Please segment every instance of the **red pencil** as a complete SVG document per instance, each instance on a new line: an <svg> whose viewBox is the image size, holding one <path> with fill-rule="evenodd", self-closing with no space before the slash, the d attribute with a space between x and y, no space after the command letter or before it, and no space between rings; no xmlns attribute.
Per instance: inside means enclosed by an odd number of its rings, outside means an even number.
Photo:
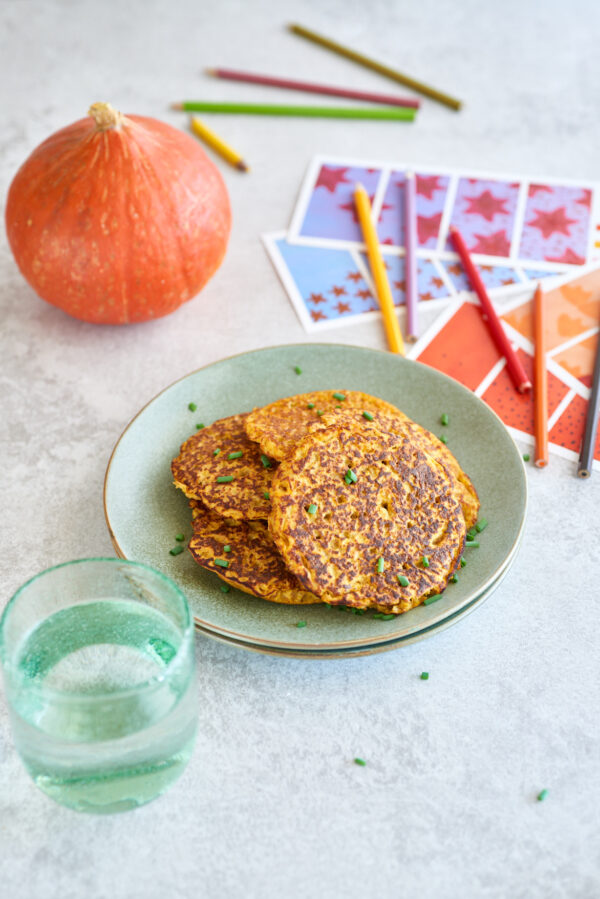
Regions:
<svg viewBox="0 0 600 899"><path fill-rule="evenodd" d="M207 74L223 79L264 85L333 96L362 100L375 103L419 109L420 101L416 99L338 87L302 81L221 68L210 68L206 70Z"/></svg>
<svg viewBox="0 0 600 899"><path fill-rule="evenodd" d="M506 360L507 368L517 390L522 393L532 388L532 384L505 334L501 323L495 311L482 280L470 256L464 240L457 229L451 225L449 232L451 239L460 258L469 280L479 299L483 310L483 318L498 349Z"/></svg>

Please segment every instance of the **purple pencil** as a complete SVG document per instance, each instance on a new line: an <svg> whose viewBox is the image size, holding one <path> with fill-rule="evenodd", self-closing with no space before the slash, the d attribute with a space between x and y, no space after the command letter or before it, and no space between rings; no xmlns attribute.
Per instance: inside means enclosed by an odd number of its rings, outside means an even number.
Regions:
<svg viewBox="0 0 600 899"><path fill-rule="evenodd" d="M406 292L406 311L407 315L406 332L406 339L412 343L418 338L417 311L417 300L418 296L416 246L416 189L414 172L407 172L405 176L405 214L404 218L405 234L405 270Z"/></svg>

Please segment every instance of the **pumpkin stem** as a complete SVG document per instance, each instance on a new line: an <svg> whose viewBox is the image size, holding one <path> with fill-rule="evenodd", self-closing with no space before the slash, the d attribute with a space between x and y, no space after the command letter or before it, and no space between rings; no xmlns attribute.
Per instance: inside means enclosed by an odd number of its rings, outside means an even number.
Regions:
<svg viewBox="0 0 600 899"><path fill-rule="evenodd" d="M96 124L97 130L103 131L115 128L120 128L123 118L122 113L114 109L110 103L98 102L91 105L87 113L94 118Z"/></svg>

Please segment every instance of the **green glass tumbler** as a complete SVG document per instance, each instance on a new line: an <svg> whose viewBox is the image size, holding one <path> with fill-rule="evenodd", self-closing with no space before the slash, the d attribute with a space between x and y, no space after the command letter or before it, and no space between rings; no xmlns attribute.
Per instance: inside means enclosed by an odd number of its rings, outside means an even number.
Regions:
<svg viewBox="0 0 600 899"><path fill-rule="evenodd" d="M171 580L145 564L106 558L76 560L44 571L24 584L10 600L0 621L0 653L15 745L35 784L54 800L79 811L109 813L135 808L159 796L180 775L190 758L195 739L197 716L193 623L185 597Z"/></svg>

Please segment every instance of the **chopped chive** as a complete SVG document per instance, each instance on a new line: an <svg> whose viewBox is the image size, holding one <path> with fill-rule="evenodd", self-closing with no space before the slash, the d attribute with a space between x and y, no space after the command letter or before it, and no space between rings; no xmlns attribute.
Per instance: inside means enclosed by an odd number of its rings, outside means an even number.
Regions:
<svg viewBox="0 0 600 899"><path fill-rule="evenodd" d="M220 448L216 448L213 452L213 455L216 456L221 452Z"/></svg>
<svg viewBox="0 0 600 899"><path fill-rule="evenodd" d="M467 532L467 537L474 538L476 537L477 533L477 531L475 527L471 527Z"/></svg>
<svg viewBox="0 0 600 899"><path fill-rule="evenodd" d="M543 801L547 798L548 794L548 790L547 789L543 789L537 796L537 800L539 801Z"/></svg>
<svg viewBox="0 0 600 899"><path fill-rule="evenodd" d="M227 553L231 552L231 546L228 544L223 547L223 551Z"/></svg>
<svg viewBox="0 0 600 899"><path fill-rule="evenodd" d="M175 546L171 549L169 551L172 556L175 556L183 552L184 548L181 544Z"/></svg>
<svg viewBox="0 0 600 899"><path fill-rule="evenodd" d="M310 504L307 511L309 515L313 515L316 513L317 509L317 505L315 504Z"/></svg>
<svg viewBox="0 0 600 899"><path fill-rule="evenodd" d="M340 409L342 408L341 405L337 405L336 404L335 409Z"/></svg>
<svg viewBox="0 0 600 899"><path fill-rule="evenodd" d="M434 594L424 600L424 604L427 605L431 604L437 601L442 598L442 594Z"/></svg>
<svg viewBox="0 0 600 899"><path fill-rule="evenodd" d="M197 422L196 427L197 430L204 429L205 427L204 423L198 423Z"/></svg>
<svg viewBox="0 0 600 899"><path fill-rule="evenodd" d="M354 763L359 766L366 766L366 762L361 758L356 757L355 759L354 757Z"/></svg>
<svg viewBox="0 0 600 899"><path fill-rule="evenodd" d="M377 560L376 564L376 568L378 573L382 573L384 570L384 558L380 556Z"/></svg>
<svg viewBox="0 0 600 899"><path fill-rule="evenodd" d="M466 566L467 564L466 559L465 561L464 557L461 557L460 564L461 568Z"/></svg>
<svg viewBox="0 0 600 899"><path fill-rule="evenodd" d="M471 542L475 540L476 534L471 535L469 531L466 536L466 540L467 542Z"/></svg>
<svg viewBox="0 0 600 899"><path fill-rule="evenodd" d="M345 400L346 396L340 393L333 393L333 398L341 402Z"/></svg>
<svg viewBox="0 0 600 899"><path fill-rule="evenodd" d="M301 628L306 627L307 623L307 622L303 620L298 622L297 621L296 627Z"/></svg>
<svg viewBox="0 0 600 899"><path fill-rule="evenodd" d="M345 474L346 483L356 483L358 479L356 473L350 468L348 468Z"/></svg>
<svg viewBox="0 0 600 899"><path fill-rule="evenodd" d="M487 519L483 518L481 520L477 522L476 527L477 532L481 532L487 527L488 523Z"/></svg>
<svg viewBox="0 0 600 899"><path fill-rule="evenodd" d="M456 573L454 573L451 578L451 582L456 583L459 581L458 577Z"/></svg>
<svg viewBox="0 0 600 899"><path fill-rule="evenodd" d="M298 375L302 374L302 370L300 367L296 365L294 368L295 373Z"/></svg>
<svg viewBox="0 0 600 899"><path fill-rule="evenodd" d="M428 680L429 678L429 673L425 671L421 673L420 678L422 680Z"/></svg>
<svg viewBox="0 0 600 899"><path fill-rule="evenodd" d="M362 415L365 419L369 421L373 421L374 420L373 416L370 412L366 411L362 411Z"/></svg>
<svg viewBox="0 0 600 899"><path fill-rule="evenodd" d="M228 454L227 458L229 459L227 460L232 460L240 458L243 456L243 451L235 451L237 452L232 452Z"/></svg>
<svg viewBox="0 0 600 899"><path fill-rule="evenodd" d="M530 454L528 453L524 453L522 459L526 462L530 461Z"/></svg>
<svg viewBox="0 0 600 899"><path fill-rule="evenodd" d="M230 591L230 587L229 586L225 584L221 584L220 586L220 590L224 593L228 593Z"/></svg>
<svg viewBox="0 0 600 899"><path fill-rule="evenodd" d="M197 409L197 404L193 403L195 402L190 402L188 405L188 409L191 411L196 411Z"/></svg>
<svg viewBox="0 0 600 899"><path fill-rule="evenodd" d="M232 481L234 479L232 475L227 475L229 476L220 476L216 478L217 483L228 483Z"/></svg>
<svg viewBox="0 0 600 899"><path fill-rule="evenodd" d="M183 533L177 533L179 534L175 535L175 540L179 542L183 541L185 538Z"/></svg>
<svg viewBox="0 0 600 899"><path fill-rule="evenodd" d="M314 403L310 403L306 405L308 409L313 409L315 405Z"/></svg>
<svg viewBox="0 0 600 899"><path fill-rule="evenodd" d="M381 614L381 620L390 620L395 618L396 616L393 614Z"/></svg>
<svg viewBox="0 0 600 899"><path fill-rule="evenodd" d="M421 563L424 568L429 568L430 563L428 557L424 555L422 558Z"/></svg>
<svg viewBox="0 0 600 899"><path fill-rule="evenodd" d="M409 581L407 577L403 575L398 575L397 578L400 584L404 587L410 586L409 585Z"/></svg>
<svg viewBox="0 0 600 899"><path fill-rule="evenodd" d="M263 497L268 500L270 499L270 495L269 491L264 491L263 493Z"/></svg>
<svg viewBox="0 0 600 899"><path fill-rule="evenodd" d="M449 418L447 414L443 413L441 416L440 421L443 426L447 426L449 423Z"/></svg>
<svg viewBox="0 0 600 899"><path fill-rule="evenodd" d="M356 615L362 615L366 614L366 609L363 609L357 608L354 610Z"/></svg>
<svg viewBox="0 0 600 899"><path fill-rule="evenodd" d="M479 548L480 546L480 542L472 540L470 540L465 544L466 548Z"/></svg>
<svg viewBox="0 0 600 899"><path fill-rule="evenodd" d="M443 434L439 436L439 439L442 443L447 444L448 441L447 440L446 436Z"/></svg>
<svg viewBox="0 0 600 899"><path fill-rule="evenodd" d="M317 410L316 414L320 417L325 413L321 410Z"/></svg>
<svg viewBox="0 0 600 899"><path fill-rule="evenodd" d="M214 563L220 567L224 568L228 568L230 564L228 560L218 558L214 558Z"/></svg>
<svg viewBox="0 0 600 899"><path fill-rule="evenodd" d="M269 457L263 453L262 452L260 457L263 467L267 469L272 467L271 466L271 461Z"/></svg>

